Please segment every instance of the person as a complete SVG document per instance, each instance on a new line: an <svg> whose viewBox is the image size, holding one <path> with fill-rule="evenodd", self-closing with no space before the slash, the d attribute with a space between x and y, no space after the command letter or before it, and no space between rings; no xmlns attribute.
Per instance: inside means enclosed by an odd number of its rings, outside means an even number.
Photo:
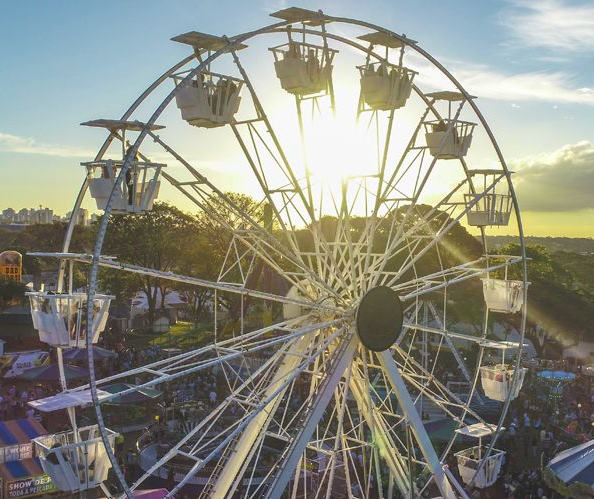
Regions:
<svg viewBox="0 0 594 499"><path fill-rule="evenodd" d="M71 340L76 340L77 338L77 328L78 318L80 311L81 310L76 310L75 312L71 314L69 327L70 337Z"/></svg>
<svg viewBox="0 0 594 499"><path fill-rule="evenodd" d="M126 186L127 191L128 205L133 205L134 189L134 187L132 179L132 174L130 170L131 169L128 169L125 174Z"/></svg>
<svg viewBox="0 0 594 499"><path fill-rule="evenodd" d="M319 85L320 75L320 63L313 49L308 50L307 62L308 74L311 82L315 85Z"/></svg>
<svg viewBox="0 0 594 499"><path fill-rule="evenodd" d="M432 130L434 133L437 132L444 132L447 130L447 126L443 120L439 120L439 122L432 125Z"/></svg>
<svg viewBox="0 0 594 499"><path fill-rule="evenodd" d="M79 339L83 340L86 338L87 326L87 304L86 300L81 303L80 309L79 307L79 312L81 315L80 328L79 335Z"/></svg>
<svg viewBox="0 0 594 499"><path fill-rule="evenodd" d="M55 450L47 455L47 456L46 460L55 465L59 465L59 460L57 454L59 451ZM61 447L60 443L57 442L52 445L51 449L57 449ZM66 462L69 460L67 454L63 453L62 454L63 457Z"/></svg>
<svg viewBox="0 0 594 499"><path fill-rule="evenodd" d="M285 58L299 58L299 52L295 43L291 41L289 44L287 52L285 54Z"/></svg>
<svg viewBox="0 0 594 499"><path fill-rule="evenodd" d="M211 106L213 114L221 116L225 113L225 107L230 101L233 95L237 92L238 88L236 84L231 80L227 78L221 78L218 82L212 95L211 100Z"/></svg>
<svg viewBox="0 0 594 499"><path fill-rule="evenodd" d="M175 473L173 469L174 468L170 468L168 472L167 480L168 484L168 487L170 490L174 488L175 486Z"/></svg>
<svg viewBox="0 0 594 499"><path fill-rule="evenodd" d="M108 164L106 163L104 164L102 164L101 168L102 174L102 178L107 179L111 178L110 177L110 173L109 171Z"/></svg>
<svg viewBox="0 0 594 499"><path fill-rule="evenodd" d="M47 298L45 298L42 303L41 310L42 312L47 314L51 313L50 300Z"/></svg>
<svg viewBox="0 0 594 499"><path fill-rule="evenodd" d="M132 206L134 203L134 179L135 175L133 175L132 170L139 158L137 150L133 158L133 162L130 166L126 172L125 177L127 192L128 201L128 205ZM126 157L130 152L132 147L129 142L127 142Z"/></svg>
<svg viewBox="0 0 594 499"><path fill-rule="evenodd" d="M367 65L364 70L364 76L373 76L375 75L375 71L373 65L371 63Z"/></svg>

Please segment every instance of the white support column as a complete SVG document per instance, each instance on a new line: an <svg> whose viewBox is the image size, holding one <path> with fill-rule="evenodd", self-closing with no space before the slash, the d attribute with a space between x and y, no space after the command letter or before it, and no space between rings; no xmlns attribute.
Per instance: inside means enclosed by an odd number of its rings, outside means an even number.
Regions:
<svg viewBox="0 0 594 499"><path fill-rule="evenodd" d="M238 483L237 471L242 469L245 462L252 454L252 449L255 444L264 434L282 399L287 388L286 387L252 420L242 432L237 442L233 446L233 450L210 491L211 497L225 497L233 495L234 490ZM295 340L293 345L289 348L262 398L266 399L275 392L278 388L293 371L307 354L308 349L313 340L309 334Z"/></svg>
<svg viewBox="0 0 594 499"><path fill-rule="evenodd" d="M280 498L294 473L297 465L316 427L323 415L341 379L352 360L359 343L358 338L354 330L350 330L342 341L343 343L333 352L336 356L331 367L331 371L324 380L313 402L309 413L303 423L303 427L299 434L292 443L281 464L281 468L265 497L269 499L276 499Z"/></svg>
<svg viewBox="0 0 594 499"><path fill-rule="evenodd" d="M442 495L446 499L456 499L456 495L449 480L447 478L442 465L432 445L411 397L406 388L405 384L393 358L389 350L377 354L379 360L394 391L404 415L415 437L428 466L434 477L435 482L439 489Z"/></svg>
<svg viewBox="0 0 594 499"><path fill-rule="evenodd" d="M369 382L363 378L358 368L353 370L349 386L352 395L359 408L360 413L364 417L368 427L376 430L372 437L379 447L380 455L384 460L390 471L390 475L395 481L397 487L405 498L413 499L415 491L411 490L405 464L400 453L397 449L389 427L378 412L377 407L369 405L370 400L366 393L369 389L365 385Z"/></svg>

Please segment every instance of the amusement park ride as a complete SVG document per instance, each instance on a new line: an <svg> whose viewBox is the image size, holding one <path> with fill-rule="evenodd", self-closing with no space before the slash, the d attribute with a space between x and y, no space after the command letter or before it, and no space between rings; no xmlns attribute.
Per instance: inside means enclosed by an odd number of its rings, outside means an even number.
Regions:
<svg viewBox="0 0 594 499"><path fill-rule="evenodd" d="M62 370L64 348L88 347L90 384L70 389L62 378L63 393L29 403L40 411L68 410L71 431L38 438L36 442L44 469L60 489L76 493L100 486L108 497L131 497L153 479L173 476L167 498L191 490L190 497L358 497L420 497L424 492L448 498L467 497L473 487L485 488L495 483L506 454L495 446L511 399L517 397L525 373L520 363L526 308L526 267L521 222L510 174L498 145L474 99L443 66L408 37L366 22L290 7L273 14L276 23L248 33L229 37L190 32L172 39L191 48L191 54L174 65L146 89L120 119L101 119L82 124L107 129L107 135L94 160L82 164L88 172L76 201L61 253L42 254L59 260L60 277L58 293L30 292L33 320L42 340L55 347ZM112 295L98 293L98 270L104 267L210 289L214 298L215 327L210 344L98 380L92 347L104 329ZM148 211L165 187L178 192L230 231L232 248L216 281L136 266L102 255L103 242L114 215L133 217ZM224 374L229 394L159 454L150 439L139 450L140 478L128 484L114 454L115 432L105 426L102 405L136 387L114 395L101 389L108 383L127 382L139 375L142 387L153 387L215 369ZM349 175L332 183L319 177L306 159L316 154L307 144L310 124L343 105L350 105L357 127L369 118L367 129L376 139L377 150L369 151L370 175ZM180 125L197 136L229 131L223 151L239 150L261 193L262 204L272 209L273 228L247 213L173 145ZM254 307L277 303L277 313L269 324L247 326L243 309L237 329L222 335L217 317L221 293L250 299ZM68 252L76 214L88 192L103 213L92 255ZM289 154L269 108L265 80L282 88L285 119L293 118L302 156ZM481 256L446 258L446 237L461 222L480 233ZM464 309L455 292L460 286L473 286L482 310L473 334L457 330L449 315ZM517 223L519 253L515 256L491 254L486 242L489 229ZM283 278L290 289L283 295L247 282L254 262L261 262ZM500 341L491 331L494 317L518 312L519 342ZM285 41L272 47L268 70L260 58L253 81L242 55L268 39ZM448 442L437 442L426 429L423 411L430 409L452 423ZM345 104L336 97L338 69L351 72L357 93ZM501 402L499 421L491 425L480 416L473 403L486 397ZM496 157L487 170L469 166L474 135L483 147ZM73 265L89 265L88 292L76 293L72 284ZM447 358L464 377L464 392L452 389L443 374ZM448 90L425 92L424 70L447 81ZM92 405L97 424L79 427L75 408ZM168 166L148 159L150 145L172 160ZM471 363L458 348L460 340L477 352ZM322 229L322 217L334 216L333 235ZM119 492L111 492L105 484L110 467ZM236 225L219 215L220 205L234 215ZM161 102L148 114L144 105L156 95ZM402 143L402 122L415 120ZM487 362L493 350L503 357L494 365ZM358 59L350 68L341 67L343 53L345 60ZM307 246L296 236L299 232L308 234ZM431 271L422 263L431 256Z"/></svg>

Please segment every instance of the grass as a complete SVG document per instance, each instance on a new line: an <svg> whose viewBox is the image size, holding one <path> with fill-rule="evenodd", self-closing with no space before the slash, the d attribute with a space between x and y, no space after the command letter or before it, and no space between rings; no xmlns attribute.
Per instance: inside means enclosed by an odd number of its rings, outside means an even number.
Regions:
<svg viewBox="0 0 594 499"><path fill-rule="evenodd" d="M178 321L175 325L171 326L169 332L160 333L156 333L141 331L134 331L127 334L127 344L132 347L137 348L145 348L152 345L157 345L161 347L180 347L178 348L202 346L212 338L212 323L200 323L196 325L192 323Z"/></svg>

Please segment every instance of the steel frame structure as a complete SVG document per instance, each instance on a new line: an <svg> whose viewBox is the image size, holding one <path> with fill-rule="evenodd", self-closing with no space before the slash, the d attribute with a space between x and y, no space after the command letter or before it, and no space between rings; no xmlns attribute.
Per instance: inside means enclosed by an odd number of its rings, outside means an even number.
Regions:
<svg viewBox="0 0 594 499"><path fill-rule="evenodd" d="M171 91L146 121L126 155L100 224L93 255L69 253L72 232L89 184L85 179L76 200L61 253L37 254L59 259L59 290L70 288L73 264L89 264L88 304L96 293L100 266L209 289L215 296L215 314L218 310L217 293L232 293L274 303L300 306L302 315L247 332L242 313L240 334L221 339L215 329L213 344L98 380L88 333L90 384L70 390L63 379L63 391L93 403L102 438L108 442L101 406L116 396L101 391L102 385L140 374L148 378L140 386L154 386L218 366L227 380L229 395L134 483L127 484L110 447L105 447L126 498L147 479L178 456L194 463L169 494L173 495L198 474L207 478L201 497L229 497L240 489L245 497L308 496L330 499L333 490L342 490L349 498L356 494L392 497L397 489L403 497L415 497L432 485L446 498L468 497L444 464L456 439L455 433L440 454L436 450L422 423L423 404L432 404L460 429L469 417L484 422L471 407L485 348L490 348L488 307L475 335L454 330L450 321L450 292L460 284L518 266L525 286L515 370L517 375L526 315L527 275L522 223L509 170L491 130L471 96L442 65L410 39L370 23L316 13L297 28L287 19L254 31L226 38L220 50L195 49L197 53L180 61L151 84L121 117L131 121L141 104L172 75L186 83L222 58L230 58L244 84L257 116L228 124L262 192L262 201L273 208L275 231L251 217L152 128L181 86ZM430 156L420 134L427 119L441 120L434 98L413 84L414 95L424 108L404 149L394 159L391 148L395 110L387 111L387 125L379 126L378 111L371 111L370 125L375 121L378 165L374 175L344 178L335 192L317 178L308 166L301 98L296 98L296 114L303 147L302 169L295 168L295 158L289 158L236 49L255 37L290 33L321 38L326 51L330 42L350 47L369 60L387 61L388 55L327 29L328 23L375 31L400 41L399 65L410 50L442 72L461 96L449 127L468 109L487 136L499 162L493 182L477 191L464 157L457 160L459 181L443 198L424 211L418 208L441 160ZM136 266L101 255L115 190L124 181L125 176L145 139L150 139L190 174L192 181L179 180L169 171L160 175L191 202L232 234L232 242L217 281L212 281ZM473 206L502 182L513 198L520 252L518 256L489 255L484 230L481 226L483 255L469 261L447 264L442 243ZM353 323L359 301L368 290L381 285L397 290L405 306L405 323L394 347L382 353L369 352L358 342ZM246 279L256 259L263 261L299 292L299 299L246 288ZM470 387L464 400L436 377L436 369L448 349ZM477 345L478 353L475 368L467 365L455 342L461 340ZM273 446L281 450L275 465L263 470L257 463ZM419 275L419 263L428 254L437 259L440 270ZM124 142L124 135L112 130L94 159L102 160L113 140ZM503 405L497 427L481 466L493 448L509 404L509 398ZM322 230L322 213L336 217L332 235ZM312 248L304 249L296 235L301 229L311 238ZM433 359L429 359L429 335L440 338ZM364 225L357 235L353 225L362 205ZM219 214L221 205L234 215L233 223ZM333 86L316 99L329 96L334 110ZM462 202L464 189L475 195L470 203ZM264 361L250 362L264 352L271 352ZM67 407L75 428L74 404ZM233 413L234 424L220 426ZM58 360L63 370L62 353L58 348ZM312 462L318 463L318 472L312 472ZM93 311L89 304L87 324Z"/></svg>

